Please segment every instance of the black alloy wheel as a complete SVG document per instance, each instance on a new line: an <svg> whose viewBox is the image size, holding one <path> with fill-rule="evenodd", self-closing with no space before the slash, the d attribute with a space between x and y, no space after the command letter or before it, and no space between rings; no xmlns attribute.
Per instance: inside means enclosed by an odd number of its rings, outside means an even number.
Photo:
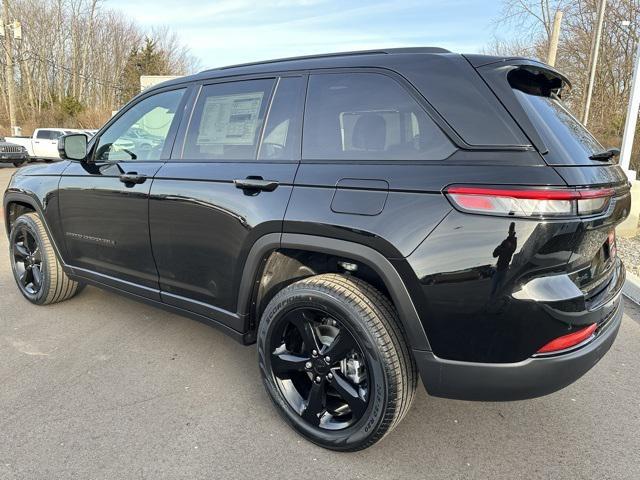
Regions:
<svg viewBox="0 0 640 480"><path fill-rule="evenodd" d="M21 226L13 237L13 241L11 246L12 252L13 263L19 288L25 293L30 296L36 296L40 291L44 281L44 274L42 266L42 250L36 237L26 226Z"/></svg>
<svg viewBox="0 0 640 480"><path fill-rule="evenodd" d="M29 212L21 215L12 223L9 239L9 249L11 265L15 280L23 296L32 303L39 305L45 305L66 300L72 297L80 291L84 285L70 279L64 271L62 264L58 259L43 222L37 213Z"/></svg>
<svg viewBox="0 0 640 480"><path fill-rule="evenodd" d="M346 275L325 273L298 280L277 292L264 309L257 332L258 357L261 374L266 389L282 417L301 435L322 447L340 451L354 451L369 447L391 432L408 411L414 397L417 379L415 363L410 353L400 321L392 304L382 293L362 280Z"/></svg>
<svg viewBox="0 0 640 480"><path fill-rule="evenodd" d="M321 309L310 307L293 309L284 316L271 338L271 371L282 394L293 409L308 423L321 429L336 430L348 427L361 419L367 408L369 396L369 381L363 353L353 336L341 321Z"/></svg>

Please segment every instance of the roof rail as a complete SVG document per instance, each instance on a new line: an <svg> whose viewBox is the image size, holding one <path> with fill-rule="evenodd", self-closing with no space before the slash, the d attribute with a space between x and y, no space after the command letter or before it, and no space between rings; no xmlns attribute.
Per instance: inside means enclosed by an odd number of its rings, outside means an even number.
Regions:
<svg viewBox="0 0 640 480"><path fill-rule="evenodd" d="M292 57L245 63L204 70L200 73L224 70L233 68L285 62L303 60L317 59L337 57L351 56L385 54L418 53L452 53L444 48L434 47L403 47L395 48L371 50L354 51L320 54Z"/></svg>

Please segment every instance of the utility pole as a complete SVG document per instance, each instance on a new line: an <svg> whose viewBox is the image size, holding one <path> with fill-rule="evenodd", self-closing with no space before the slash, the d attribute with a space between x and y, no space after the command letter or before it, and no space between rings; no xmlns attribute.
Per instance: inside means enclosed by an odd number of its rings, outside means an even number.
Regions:
<svg viewBox="0 0 640 480"><path fill-rule="evenodd" d="M630 172L630 163L640 104L640 43L639 41L636 54L634 70L631 86L631 90L624 130L620 155L620 165L630 178L635 180L635 172Z"/></svg>
<svg viewBox="0 0 640 480"><path fill-rule="evenodd" d="M586 126L588 122L589 113L593 90L598 59L603 24L606 5L606 0L601 0L599 8L596 28L592 42L592 45L590 57L590 69L583 114L582 123Z"/></svg>
<svg viewBox="0 0 640 480"><path fill-rule="evenodd" d="M637 235L640 218L640 181L636 180L636 172L630 169L631 157L640 104L640 42L637 48L634 71L632 79L630 96L624 129L620 157L620 165L631 182L631 207L627 219L616 227L616 231L620 236L629 238Z"/></svg>
<svg viewBox="0 0 640 480"><path fill-rule="evenodd" d="M561 24L563 13L561 10L556 10L554 17L552 31L549 43L549 48L547 60L547 64L551 66L555 66L558 45L560 32Z"/></svg>
<svg viewBox="0 0 640 480"><path fill-rule="evenodd" d="M13 54L13 46L12 42L13 38L13 28L9 28L9 0L3 0L3 11L2 20L3 24L6 61L5 74L7 81L7 89L9 112L9 117L12 135L16 134L17 123L16 120L15 93L14 77Z"/></svg>

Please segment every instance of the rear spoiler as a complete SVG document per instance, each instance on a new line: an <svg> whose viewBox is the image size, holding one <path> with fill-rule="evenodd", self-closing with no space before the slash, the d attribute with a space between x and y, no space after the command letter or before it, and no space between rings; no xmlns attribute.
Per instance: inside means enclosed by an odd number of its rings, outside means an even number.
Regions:
<svg viewBox="0 0 640 480"><path fill-rule="evenodd" d="M465 55L466 59L476 70L521 128L531 142L541 154L546 154L549 150L532 124L520 103L512 92L514 88L537 95L548 96L552 94L561 97L563 90L571 89L571 83L565 75L550 66L538 61L519 57L500 57L480 55Z"/></svg>
<svg viewBox="0 0 640 480"><path fill-rule="evenodd" d="M500 65L513 66L516 68L524 68L534 71L536 70L546 75L550 78L558 78L562 83L570 88L571 84L569 80L564 74L553 67L537 60L523 57L505 57L481 55L464 55L468 62L476 69L490 65L496 66Z"/></svg>

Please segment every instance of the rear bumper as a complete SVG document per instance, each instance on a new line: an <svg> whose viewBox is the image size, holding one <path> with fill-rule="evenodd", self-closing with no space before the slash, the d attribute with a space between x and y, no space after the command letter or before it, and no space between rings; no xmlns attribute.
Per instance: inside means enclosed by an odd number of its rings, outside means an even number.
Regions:
<svg viewBox="0 0 640 480"><path fill-rule="evenodd" d="M617 305L609 320L602 326L594 339L580 348L566 353L548 357L532 357L518 363L484 363L466 362L442 359L427 351L413 351L423 382L428 393L433 396L466 400L491 401L506 401L527 399L546 395L561 389L577 380L595 365L611 347L617 335L623 314L622 300L619 294L614 301Z"/></svg>

